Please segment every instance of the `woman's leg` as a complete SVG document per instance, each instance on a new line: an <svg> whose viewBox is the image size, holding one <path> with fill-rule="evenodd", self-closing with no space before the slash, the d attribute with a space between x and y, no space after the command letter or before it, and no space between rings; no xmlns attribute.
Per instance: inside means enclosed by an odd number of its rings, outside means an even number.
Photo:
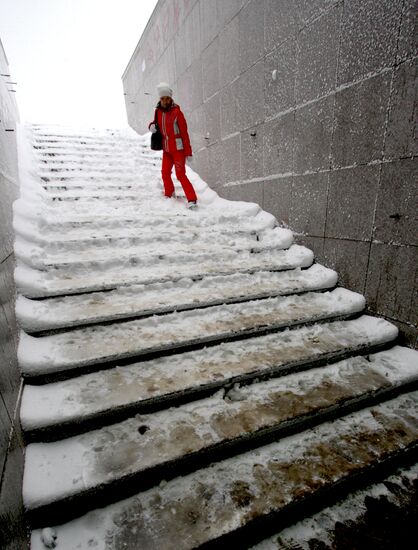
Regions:
<svg viewBox="0 0 418 550"><path fill-rule="evenodd" d="M188 201L197 201L197 197L193 186L189 180L186 175L185 162L185 154L181 151L177 151L172 154L174 159L174 164L177 178L180 182L184 190L186 197Z"/></svg>
<svg viewBox="0 0 418 550"><path fill-rule="evenodd" d="M170 197L174 194L174 185L171 177L171 173L174 162L174 160L171 154L163 151L162 164L162 170L161 170L164 187L164 192L165 196Z"/></svg>

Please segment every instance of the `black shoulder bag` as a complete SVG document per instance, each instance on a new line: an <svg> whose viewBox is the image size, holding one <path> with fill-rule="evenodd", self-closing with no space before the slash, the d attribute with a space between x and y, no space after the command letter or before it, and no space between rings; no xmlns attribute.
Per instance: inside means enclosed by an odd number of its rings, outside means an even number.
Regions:
<svg viewBox="0 0 418 550"><path fill-rule="evenodd" d="M157 108L155 111L154 124L157 131L156 132L151 134L151 149L157 151L159 151L163 149L163 137L159 128L157 121Z"/></svg>

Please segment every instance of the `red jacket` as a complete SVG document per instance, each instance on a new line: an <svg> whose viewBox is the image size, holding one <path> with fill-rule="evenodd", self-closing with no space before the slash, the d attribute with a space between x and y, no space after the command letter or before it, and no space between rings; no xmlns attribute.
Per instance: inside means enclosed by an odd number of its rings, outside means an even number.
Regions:
<svg viewBox="0 0 418 550"><path fill-rule="evenodd" d="M159 102L156 109L157 117L157 124L163 136L163 150L167 152L173 152L182 150L186 156L192 156L192 151L185 118L179 106L173 102L171 106L166 110L162 109ZM149 125L148 129L155 122L153 121Z"/></svg>

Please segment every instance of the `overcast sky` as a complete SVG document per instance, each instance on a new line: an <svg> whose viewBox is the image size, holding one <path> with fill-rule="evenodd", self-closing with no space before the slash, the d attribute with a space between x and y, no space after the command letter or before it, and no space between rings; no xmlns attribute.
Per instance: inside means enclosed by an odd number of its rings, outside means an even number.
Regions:
<svg viewBox="0 0 418 550"><path fill-rule="evenodd" d="M137 43L158 0L0 0L0 35L9 63L13 82L17 82L17 99L22 121L115 127L127 125L121 78Z"/></svg>

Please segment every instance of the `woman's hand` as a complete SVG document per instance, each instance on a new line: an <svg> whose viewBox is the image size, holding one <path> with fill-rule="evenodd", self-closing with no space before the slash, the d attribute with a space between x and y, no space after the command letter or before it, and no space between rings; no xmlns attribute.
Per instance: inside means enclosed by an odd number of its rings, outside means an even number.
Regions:
<svg viewBox="0 0 418 550"><path fill-rule="evenodd" d="M152 133L156 133L157 131L156 125L155 124L151 124L149 128L149 129L151 132Z"/></svg>

